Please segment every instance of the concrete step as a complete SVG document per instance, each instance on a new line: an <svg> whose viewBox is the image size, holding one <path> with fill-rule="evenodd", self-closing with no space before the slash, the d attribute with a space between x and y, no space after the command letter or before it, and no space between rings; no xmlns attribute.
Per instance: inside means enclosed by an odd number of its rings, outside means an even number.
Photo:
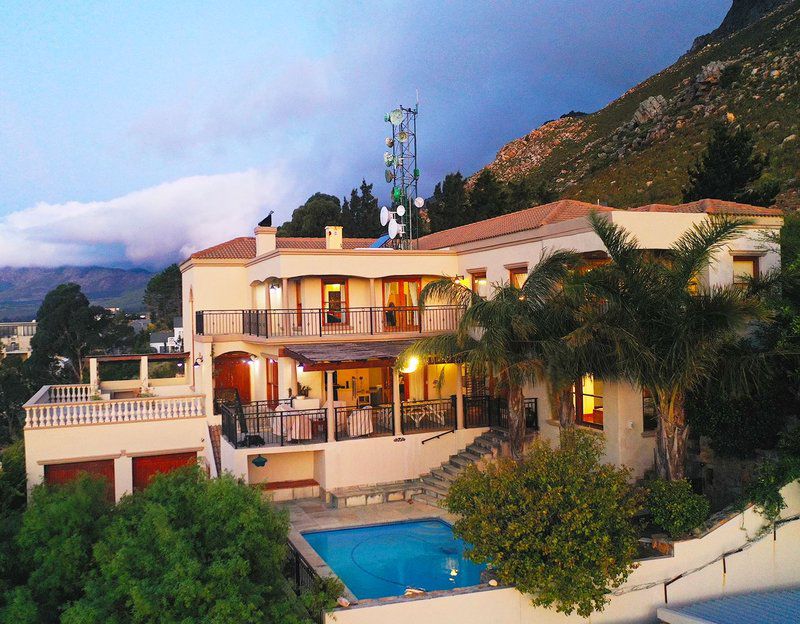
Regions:
<svg viewBox="0 0 800 624"><path fill-rule="evenodd" d="M446 463L441 466L441 470L449 474L454 478L458 477L463 471L463 467L454 465L449 463Z"/></svg>
<svg viewBox="0 0 800 624"><path fill-rule="evenodd" d="M413 501L430 505L434 507L440 508L442 499L432 496L422 493L424 494L415 494L412 499Z"/></svg>
<svg viewBox="0 0 800 624"><path fill-rule="evenodd" d="M449 487L442 485L432 484L428 482L423 482L422 485L424 493L435 497L444 498L448 495L449 491Z"/></svg>
<svg viewBox="0 0 800 624"><path fill-rule="evenodd" d="M470 444L467 448L481 449L483 453L491 453L498 446L491 443L491 442L480 438L476 438L471 445Z"/></svg>
<svg viewBox="0 0 800 624"><path fill-rule="evenodd" d="M450 483L438 478L431 474L422 477L421 480L424 485L430 485L446 489L449 487Z"/></svg>
<svg viewBox="0 0 800 624"><path fill-rule="evenodd" d="M467 447L465 452L473 454L479 459L480 459L487 455L490 455L492 451L488 450L484 447L472 444Z"/></svg>
<svg viewBox="0 0 800 624"><path fill-rule="evenodd" d="M459 455L455 455L450 457L449 464L457 466L463 468L473 464L474 462L470 460Z"/></svg>
<svg viewBox="0 0 800 624"><path fill-rule="evenodd" d="M430 475L449 484L451 484L457 476L448 472L443 468L438 468L431 471Z"/></svg>

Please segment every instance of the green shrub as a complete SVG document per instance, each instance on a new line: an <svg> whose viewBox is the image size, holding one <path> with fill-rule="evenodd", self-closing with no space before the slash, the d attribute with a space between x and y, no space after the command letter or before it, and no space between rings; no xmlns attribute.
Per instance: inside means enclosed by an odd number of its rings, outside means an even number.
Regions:
<svg viewBox="0 0 800 624"><path fill-rule="evenodd" d="M536 441L528 454L519 462L504 460L488 466L484 473L472 466L454 482L446 503L449 510L459 516L454 525L454 532L473 546L466 554L473 561L490 563L499 580L529 594L533 604L587 617L606 604L608 592L624 583L633 568L638 540L633 518L640 508L638 494L630 487L628 470L601 463L602 441L592 433L577 431L555 451L543 440Z"/></svg>
<svg viewBox="0 0 800 624"><path fill-rule="evenodd" d="M672 537L676 537L686 534L703 523L708 518L710 511L710 502L704 496L694 493L689 482L685 480L672 481L660 480L652 480L648 485L647 506L653 517L655 523Z"/></svg>

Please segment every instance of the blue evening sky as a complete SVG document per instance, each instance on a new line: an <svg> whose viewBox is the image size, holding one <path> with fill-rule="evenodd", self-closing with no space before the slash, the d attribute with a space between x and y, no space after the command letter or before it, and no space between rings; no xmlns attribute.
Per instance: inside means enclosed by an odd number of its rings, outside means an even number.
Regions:
<svg viewBox="0 0 800 624"><path fill-rule="evenodd" d="M502 145L568 110L594 111L680 56L697 36L718 26L731 0L553 0L533 2L394 2L3 2L0 10L0 224L5 233L0 252L0 265L90 264L155 267L226 238L250 233L258 218L273 208L279 224L315 190L343 196L364 177L386 198L382 161L386 128L382 115L398 104L410 105L419 89L419 160L424 194L450 170L471 173L491 160Z"/></svg>

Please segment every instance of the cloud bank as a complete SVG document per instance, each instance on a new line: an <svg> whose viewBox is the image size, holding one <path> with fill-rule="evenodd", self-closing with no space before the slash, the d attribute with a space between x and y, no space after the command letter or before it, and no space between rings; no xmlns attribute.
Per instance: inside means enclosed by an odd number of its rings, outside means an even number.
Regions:
<svg viewBox="0 0 800 624"><path fill-rule="evenodd" d="M286 171L273 169L269 171L250 170L225 174L186 177L105 201L53 203L40 203L30 208L11 213L0 220L4 234L0 254L0 266L39 266L99 264L109 266L128 265L158 267L187 256L194 251L242 234L249 234L260 219L270 211L286 202Z"/></svg>

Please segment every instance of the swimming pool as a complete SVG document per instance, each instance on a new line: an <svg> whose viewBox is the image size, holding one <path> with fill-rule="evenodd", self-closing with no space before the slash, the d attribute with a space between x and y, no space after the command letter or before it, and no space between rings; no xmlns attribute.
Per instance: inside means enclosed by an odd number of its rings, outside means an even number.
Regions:
<svg viewBox="0 0 800 624"><path fill-rule="evenodd" d="M464 558L465 543L454 536L450 525L440 519L430 519L334 530L307 532L302 535L355 596L360 599L401 596L408 587L430 591L472 586L480 583L480 575L485 566L473 563Z"/></svg>

